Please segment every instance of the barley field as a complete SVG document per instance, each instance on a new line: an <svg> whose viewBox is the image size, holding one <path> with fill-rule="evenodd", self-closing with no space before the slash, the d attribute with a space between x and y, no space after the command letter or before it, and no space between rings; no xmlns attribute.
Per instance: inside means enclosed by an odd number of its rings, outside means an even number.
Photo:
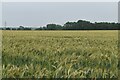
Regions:
<svg viewBox="0 0 120 80"><path fill-rule="evenodd" d="M118 31L111 30L113 31L107 30L108 31L103 30L105 31L2 31L2 77L5 78L56 78L117 78L118 76L118 67L117 69L118 61Z"/></svg>

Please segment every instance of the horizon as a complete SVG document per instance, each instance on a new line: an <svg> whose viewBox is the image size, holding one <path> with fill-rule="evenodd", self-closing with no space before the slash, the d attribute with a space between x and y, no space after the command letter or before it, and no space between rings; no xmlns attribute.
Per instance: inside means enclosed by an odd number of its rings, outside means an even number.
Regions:
<svg viewBox="0 0 120 80"><path fill-rule="evenodd" d="M62 25L69 21L70 22L74 22L78 20L89 20L91 22L113 22L117 23L118 21L118 10L118 6L116 2L107 2L109 3L101 2L72 2L74 3L66 2L68 3L62 2L43 2L36 2L32 3L28 2L5 2L7 3L3 3L2 8L3 6L3 10L2 26L4 26L5 25L5 21L7 22L6 25L8 26L21 26L19 25L26 26L45 26L47 24L53 24L51 23Z"/></svg>
<svg viewBox="0 0 120 80"><path fill-rule="evenodd" d="M31 26L33 25L27 26L20 25L16 26L7 26L6 24L6 28L10 27L11 28L17 28L21 26L31 28L35 28L46 27L47 25L47 24L43 26ZM89 22L94 24L95 23L120 23L118 22L103 22L105 21L101 22L94 21L96 22L92 22L89 20L82 20L85 21L89 21ZM50 24L54 24L64 26L65 23L70 22L77 22L79 20L76 21L68 21L63 24L64 25L53 23L47 23ZM5 28L5 25L1 26L0 27L1 28ZM82 19L78 19L80 20Z"/></svg>

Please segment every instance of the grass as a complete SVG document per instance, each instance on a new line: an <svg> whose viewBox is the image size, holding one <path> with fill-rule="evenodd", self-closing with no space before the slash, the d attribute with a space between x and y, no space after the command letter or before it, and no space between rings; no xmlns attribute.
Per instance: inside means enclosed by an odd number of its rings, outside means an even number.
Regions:
<svg viewBox="0 0 120 80"><path fill-rule="evenodd" d="M44 78L42 77L51 78L114 78L118 77L118 71L117 67L118 63L118 31L111 31L107 30L109 31L3 31L3 36L2 59L2 74L3 78L11 78L9 77L16 78L33 78L31 77L40 78Z"/></svg>

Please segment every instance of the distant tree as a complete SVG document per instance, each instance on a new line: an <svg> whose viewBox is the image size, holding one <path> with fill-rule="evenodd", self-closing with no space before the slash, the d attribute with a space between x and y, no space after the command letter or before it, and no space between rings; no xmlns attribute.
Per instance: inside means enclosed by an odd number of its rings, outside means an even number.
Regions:
<svg viewBox="0 0 120 80"><path fill-rule="evenodd" d="M43 28L41 27L37 28L34 30L43 30Z"/></svg>
<svg viewBox="0 0 120 80"><path fill-rule="evenodd" d="M48 29L44 26L43 25L43 30L47 30Z"/></svg>
<svg viewBox="0 0 120 80"><path fill-rule="evenodd" d="M19 26L18 30L24 30L24 27L23 26Z"/></svg>
<svg viewBox="0 0 120 80"><path fill-rule="evenodd" d="M76 26L76 22L68 22L64 24L64 29L67 30L74 30Z"/></svg>
<svg viewBox="0 0 120 80"><path fill-rule="evenodd" d="M25 27L24 26L24 30L31 30L31 28Z"/></svg>
<svg viewBox="0 0 120 80"><path fill-rule="evenodd" d="M80 20L76 21L78 22L66 22L63 26L56 24L48 24L45 26L37 28L32 28L28 27L30 28L27 27L19 26L19 28L16 29L18 30L120 30L120 23L115 23L103 22L99 22L91 23L90 21ZM2 28L0 29L7 30L11 30L11 28L7 27L9 28ZM12 28L12 30L17 30L15 29L17 28Z"/></svg>
<svg viewBox="0 0 120 80"><path fill-rule="evenodd" d="M6 30L11 30L11 28L7 27Z"/></svg>
<svg viewBox="0 0 120 80"><path fill-rule="evenodd" d="M96 23L98 22L92 23L90 21L80 20L76 21L78 22L68 22L64 24L64 28L62 29L69 30L116 30L120 29L119 26L120 28L120 24L116 23L114 23L102 22Z"/></svg>
<svg viewBox="0 0 120 80"><path fill-rule="evenodd" d="M17 30L19 28L12 28L12 30Z"/></svg>
<svg viewBox="0 0 120 80"><path fill-rule="evenodd" d="M61 25L53 24L47 24L47 28L46 26L47 30L61 30L62 28L62 26Z"/></svg>

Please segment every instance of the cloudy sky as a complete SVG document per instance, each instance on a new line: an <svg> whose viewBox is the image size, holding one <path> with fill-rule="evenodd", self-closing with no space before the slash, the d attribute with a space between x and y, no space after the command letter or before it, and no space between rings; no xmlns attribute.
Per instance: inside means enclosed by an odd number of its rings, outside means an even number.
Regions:
<svg viewBox="0 0 120 80"><path fill-rule="evenodd" d="M2 3L0 3L0 27L2 24Z"/></svg>
<svg viewBox="0 0 120 80"><path fill-rule="evenodd" d="M2 5L2 24L4 25L5 20L7 22L7 26L21 26L19 25L28 26L43 26L49 23L54 23L63 25L65 22L70 21L76 21L80 19L84 20L88 20L92 22L111 22L118 22L118 3L116 2L4 2Z"/></svg>
<svg viewBox="0 0 120 80"><path fill-rule="evenodd" d="M118 2L120 0L0 0L3 2Z"/></svg>

